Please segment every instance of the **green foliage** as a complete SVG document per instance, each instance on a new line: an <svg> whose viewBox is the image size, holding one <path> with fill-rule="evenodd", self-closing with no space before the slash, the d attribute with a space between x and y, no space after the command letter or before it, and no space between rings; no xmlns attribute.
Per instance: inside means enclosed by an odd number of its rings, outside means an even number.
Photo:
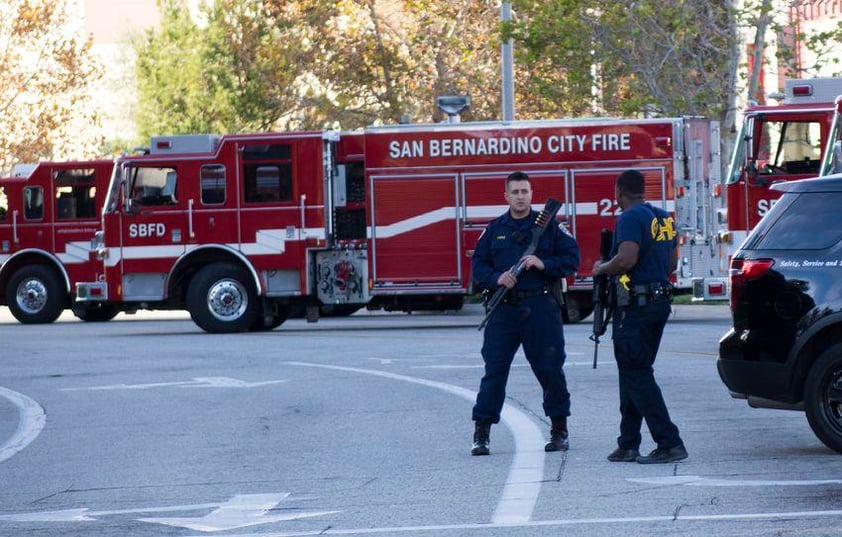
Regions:
<svg viewBox="0 0 842 537"><path fill-rule="evenodd" d="M147 30L143 36L134 43L137 59L136 68L137 72L139 105L138 116L139 133L145 141L150 135L211 132L212 121L205 111L211 97L202 75L202 52L203 42L200 31L191 18L183 0L159 0L158 4L162 15L160 27Z"/></svg>
<svg viewBox="0 0 842 537"><path fill-rule="evenodd" d="M139 117L143 136L173 132L233 132L337 127L353 129L376 123L397 123L406 114L414 121L439 121L443 115L433 107L436 95L469 94L473 103L462 119L490 120L500 118L500 45L509 37L515 44L516 117L522 119L593 115L637 117L651 115L699 115L722 120L727 133L733 118L739 72L740 34L764 21L769 0L743 0L737 10L730 0L707 2L692 0L513 0L514 21L502 25L498 0L216 0L203 9L200 25L191 20L182 0L161 0L162 24L136 44L141 102ZM792 38L817 50L838 45L842 27ZM823 62L839 62L838 55L826 53L818 55ZM770 35L780 35L783 27L770 26ZM792 48L780 47L782 62Z"/></svg>
<svg viewBox="0 0 842 537"><path fill-rule="evenodd" d="M660 0L611 1L573 0L554 0L543 2L524 0L515 4L529 15L522 18L513 32L522 51L520 60L531 68L532 75L523 91L542 100L541 112L546 113L547 106L554 102L560 113L571 114L593 113L625 116L698 114L716 118L722 116L727 106L727 88L732 86L728 60L735 36L729 34L731 11L721 3L682 0L671 2Z"/></svg>

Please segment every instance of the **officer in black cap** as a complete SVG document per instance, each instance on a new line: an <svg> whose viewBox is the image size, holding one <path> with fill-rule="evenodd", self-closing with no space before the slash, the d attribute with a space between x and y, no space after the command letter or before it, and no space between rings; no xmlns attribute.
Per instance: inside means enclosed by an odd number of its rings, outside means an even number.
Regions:
<svg viewBox="0 0 842 537"><path fill-rule="evenodd" d="M616 223L612 256L608 261L595 263L592 275L611 274L616 290L616 302L612 324L614 353L618 368L621 421L617 449L607 457L611 462L668 463L685 459L688 455L676 426L671 420L660 389L654 378L653 366L667 320L671 311L670 274L676 270L678 255L674 219L662 209L645 202L645 178L638 170L627 170L619 175L615 184L615 196L622 212ZM648 456L640 456L641 428L644 418L657 447Z"/></svg>
<svg viewBox="0 0 842 537"><path fill-rule="evenodd" d="M490 426L499 422L510 368L517 349L522 344L527 359L543 390L543 408L551 423L550 441L544 446L546 451L568 450L567 418L570 414L570 398L563 369L565 357L561 306L549 289L559 279L576 271L579 265L579 249L574 239L563 227L551 224L542 234L534 255L522 256L532 239L531 233L537 214L531 207L532 191L529 175L515 171L506 178L504 196L509 205L507 212L489 223L477 243L472 259L472 273L475 283L481 288L495 290L499 285L510 289L504 302L493 312L485 329L482 350L485 370L472 414L475 425L472 455L489 455ZM523 257L526 269L516 278L509 272Z"/></svg>

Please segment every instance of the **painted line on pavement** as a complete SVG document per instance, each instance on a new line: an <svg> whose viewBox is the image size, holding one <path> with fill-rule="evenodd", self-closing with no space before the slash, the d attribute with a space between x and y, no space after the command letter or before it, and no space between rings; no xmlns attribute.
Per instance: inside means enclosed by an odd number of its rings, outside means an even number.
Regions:
<svg viewBox="0 0 842 537"><path fill-rule="evenodd" d="M5 398L18 408L19 414L19 421L16 431L9 440L0 446L0 462L10 458L23 449L39 435L46 423L45 413L43 407L31 398L14 391L0 387L0 396Z"/></svg>
<svg viewBox="0 0 842 537"><path fill-rule="evenodd" d="M780 520L828 517L842 517L842 510L825 510L821 511L807 511L705 515L687 515L675 514L651 516L604 518L565 519L538 521L528 521L510 524L504 523L493 523L487 524L475 523L440 525L349 529L331 528L319 530L299 532L281 532L226 534L225 537L303 537L319 535L350 535L389 534L440 531L451 532L457 530L490 530L538 527L587 526L639 523L656 523L663 522L670 523L670 533L680 530L674 525L683 522L768 520ZM188 537L202 537L200 536L184 536Z"/></svg>
<svg viewBox="0 0 842 537"><path fill-rule="evenodd" d="M842 479L791 480L764 480L707 478L695 475L688 475L684 476L670 476L646 478L627 478L627 481L652 485L675 486L722 487L767 487L800 486L842 485Z"/></svg>
<svg viewBox="0 0 842 537"><path fill-rule="evenodd" d="M492 524L516 524L530 521L542 485L545 457L543 436L534 421L527 414L505 403L501 415L501 420L512 432L515 442L513 461L499 502L492 518ZM474 392L454 385L382 371L304 362L286 362L291 365L355 372L408 382L435 388L459 396L473 403L476 396Z"/></svg>

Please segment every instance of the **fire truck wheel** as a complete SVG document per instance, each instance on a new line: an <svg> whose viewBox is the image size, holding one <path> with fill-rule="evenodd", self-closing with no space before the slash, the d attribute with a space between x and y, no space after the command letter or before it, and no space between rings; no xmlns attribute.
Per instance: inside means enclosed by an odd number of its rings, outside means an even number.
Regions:
<svg viewBox="0 0 842 537"><path fill-rule="evenodd" d="M76 317L86 322L105 322L114 318L119 312L115 306L102 304L92 304L79 307L74 306L73 312Z"/></svg>
<svg viewBox="0 0 842 537"><path fill-rule="evenodd" d="M60 279L56 271L48 267L40 265L31 265L20 269L10 278L7 289L7 293L9 308L16 319L22 323L29 324L50 323L56 320L65 308L68 300Z"/></svg>
<svg viewBox="0 0 842 537"><path fill-rule="evenodd" d="M246 270L240 266L228 263L214 263L201 269L190 282L187 293L187 308L194 322L205 331L212 333L227 333L247 331L255 322L259 314L259 300Z"/></svg>
<svg viewBox="0 0 842 537"><path fill-rule="evenodd" d="M291 308L289 305L285 305L277 304L277 310L272 317L271 322L267 325L264 318L264 315L260 314L250 328L251 331L270 331L279 326L289 318Z"/></svg>
<svg viewBox="0 0 842 537"><path fill-rule="evenodd" d="M591 297L586 293L568 293L565 305L566 306L562 312L563 322L566 324L574 324L582 321L593 312L594 306Z"/></svg>

